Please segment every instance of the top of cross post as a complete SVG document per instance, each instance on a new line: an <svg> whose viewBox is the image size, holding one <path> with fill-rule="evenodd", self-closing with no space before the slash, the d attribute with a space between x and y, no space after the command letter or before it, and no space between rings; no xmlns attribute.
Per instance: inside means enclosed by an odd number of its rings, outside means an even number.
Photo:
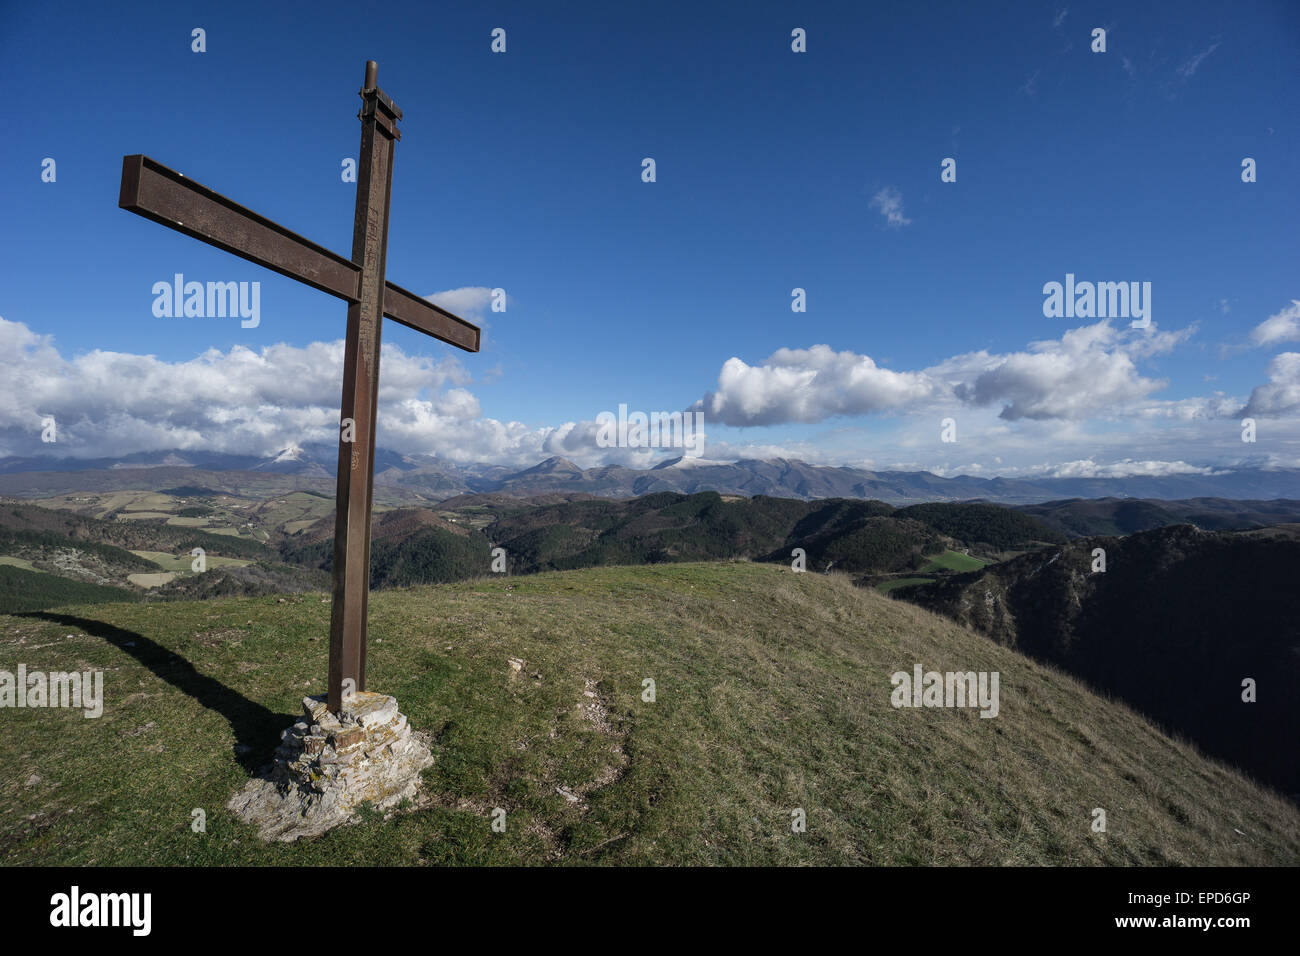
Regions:
<svg viewBox="0 0 1300 956"><path fill-rule="evenodd" d="M401 134L397 127L397 120L402 119L402 111L396 105L377 85L377 62L369 59L366 63L363 87L359 92L364 104L358 116L364 122L373 115L377 125L392 137L400 140Z"/></svg>

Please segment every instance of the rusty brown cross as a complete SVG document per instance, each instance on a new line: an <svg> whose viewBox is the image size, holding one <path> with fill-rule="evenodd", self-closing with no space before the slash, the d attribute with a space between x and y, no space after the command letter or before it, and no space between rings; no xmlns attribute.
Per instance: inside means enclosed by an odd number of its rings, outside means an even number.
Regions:
<svg viewBox="0 0 1300 956"><path fill-rule="evenodd" d="M394 147L402 112L377 86L377 64L367 61L359 116L362 125L351 261L325 249L143 155L124 156L119 206L345 300L348 304L339 447L327 706L337 713L348 681L357 692L365 689L366 644L374 454L382 316L468 351L479 351L480 328L385 280L385 262Z"/></svg>

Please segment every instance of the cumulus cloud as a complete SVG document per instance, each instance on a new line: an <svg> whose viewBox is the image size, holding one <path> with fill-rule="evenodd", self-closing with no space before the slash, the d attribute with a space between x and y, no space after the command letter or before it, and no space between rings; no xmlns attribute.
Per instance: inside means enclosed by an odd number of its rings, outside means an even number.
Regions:
<svg viewBox="0 0 1300 956"><path fill-rule="evenodd" d="M1243 410L1244 394L1159 400L1152 395L1164 382L1142 373L1141 364L1182 344L1193 331L1133 330L1100 322L1009 353L973 352L954 356L928 368L897 370L881 367L872 357L823 345L777 351L754 366L735 356L722 365L715 388L692 406L706 415L705 458L794 458L826 464L849 462L870 468L928 470L943 474L1178 474L1242 451L1235 430L1222 428L1222 419L1246 414L1279 416L1300 411L1300 353L1281 354L1270 365L1270 384L1257 388ZM269 456L290 445L333 441L337 432L343 346L341 341L207 351L188 360L169 362L155 356L103 351L67 354L25 325L0 319L0 351L8 358L0 386L0 455L70 454L79 457L119 457L133 452L196 449ZM397 452L525 467L557 454L586 467L615 464L646 468L677 454L673 450L600 448L594 420L539 426L484 417L470 376L454 355L439 359L411 354L392 344L383 347L378 443ZM960 444L939 443L939 418L958 412ZM1300 442L1300 417L1269 426L1277 440ZM41 419L50 414L58 420L58 446L40 443ZM795 425L794 434L730 432L730 428ZM814 430L806 426L853 416L862 418Z"/></svg>
<svg viewBox="0 0 1300 956"><path fill-rule="evenodd" d="M1282 342L1300 340L1300 300L1293 300L1291 304L1257 325L1250 333L1250 341L1257 346L1269 346Z"/></svg>
<svg viewBox="0 0 1300 956"><path fill-rule="evenodd" d="M68 359L54 347L51 337L34 334L25 324L0 319L0 350L6 357L6 373L0 381L0 454L58 453L86 457L113 457L140 451L197 449L269 456L290 444L335 440L341 388L344 342L317 342L300 347L281 343L256 350L237 345L224 352L213 348L188 361L168 362L153 356L95 350ZM452 459L534 462L542 455L553 430L481 418L478 400L466 387L471 378L454 356L441 359L406 354L396 345L381 346L379 442L410 453L441 454ZM39 442L42 418L54 416L59 441L53 447Z"/></svg>
<svg viewBox="0 0 1300 956"><path fill-rule="evenodd" d="M795 422L817 422L836 415L853 415L900 409L932 394L937 385L922 373L899 373L878 366L870 357L846 351L836 353L827 345L816 345L808 349L780 349L759 366L750 366L736 356L726 360L719 374L717 390L706 395L696 406L704 411L708 421L718 421L728 425L745 426Z"/></svg>
<svg viewBox="0 0 1300 956"><path fill-rule="evenodd" d="M1273 417L1300 411L1300 353L1284 352L1274 357L1269 365L1268 371L1270 383L1254 388L1247 404L1240 412L1246 416Z"/></svg>
<svg viewBox="0 0 1300 956"><path fill-rule="evenodd" d="M957 398L973 406L1003 405L1000 417L1010 421L1021 419L1080 419L1095 416L1117 406L1133 403L1166 386L1166 381L1142 377L1134 360L1167 351L1191 334L1190 330L1134 336L1131 330L1117 330L1107 321L1067 331L1061 339L1030 343L1026 351L993 357L981 352L976 355L989 366L969 380L956 384L953 390ZM961 357L953 362L960 367Z"/></svg>
<svg viewBox="0 0 1300 956"><path fill-rule="evenodd" d="M904 215L902 195L898 190L892 187L885 187L878 191L873 197L870 204L871 208L877 209L885 218L888 225L892 227L911 225L911 220Z"/></svg>
<svg viewBox="0 0 1300 956"><path fill-rule="evenodd" d="M270 456L289 446L336 441L344 351L344 341L316 342L300 347L282 343L255 350L238 345L225 352L213 348L187 361L170 362L151 356L97 350L73 357L62 356L50 337L33 333L25 324L0 318L0 353L7 357L5 375L0 381L0 456L50 454L87 458L176 449ZM436 455L454 461L530 466L549 456L565 456L586 467L609 463L645 468L681 452L662 448L603 448L597 443L598 423L586 421L537 426L483 417L479 400L468 387L472 379L455 356L440 359L408 354L395 344L382 345L377 437L378 446L402 453ZM45 416L56 420L58 441L52 446L39 441Z"/></svg>
<svg viewBox="0 0 1300 956"><path fill-rule="evenodd" d="M1169 351L1192 335L1193 328L1170 332L1117 329L1105 321L1065 332L1061 339L1030 343L1025 351L1003 354L982 351L956 356L928 369L898 372L878 366L869 356L818 345L808 349L781 349L755 367L734 356L726 361L719 374L717 388L698 403L708 420L739 427L799 422L818 422L840 415L919 411L945 401L976 407L1001 406L1000 417L1008 421L1023 419L1084 419L1139 402L1166 385L1166 381L1144 377L1137 369L1138 360Z"/></svg>

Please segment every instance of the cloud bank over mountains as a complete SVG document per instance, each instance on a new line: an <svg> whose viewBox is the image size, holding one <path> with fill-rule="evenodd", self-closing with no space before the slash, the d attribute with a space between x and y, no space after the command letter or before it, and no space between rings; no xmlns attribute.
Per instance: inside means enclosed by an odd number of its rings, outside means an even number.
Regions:
<svg viewBox="0 0 1300 956"><path fill-rule="evenodd" d="M908 373L880 367L871 357L818 345L808 349L781 349L756 367L734 357L727 360L719 376L717 390L707 394L700 403L709 420L739 427L804 422L819 422L838 415L934 412L964 406L1000 406L1000 417L1011 422L1021 419L1079 419L1136 412L1135 406L1169 383L1139 374L1137 360L1170 351L1194 334L1191 328L1175 332L1117 329L1107 320L1065 332L1061 339L1031 342L1024 351L998 355L982 351L953 356L936 366Z"/></svg>
<svg viewBox="0 0 1300 956"><path fill-rule="evenodd" d="M1271 358L1264 381L1247 396L1212 395L1160 399L1170 381L1143 368L1145 363L1187 344L1197 330L1134 329L1102 320L1004 354L982 350L954 355L924 369L894 370L865 355L824 345L780 349L754 365L735 355L723 360L714 389L684 408L705 413L706 459L797 458L817 463L983 475L1191 474L1234 462L1295 466L1276 452L1224 445L1241 416L1276 420L1275 434L1300 439L1300 397L1300 352L1283 352ZM189 449L271 455L288 445L336 440L343 341L206 351L186 361L98 350L70 356L25 324L0 318L0 348L8 358L0 392L0 455L106 457L164 449ZM662 449L598 447L597 401L590 419L539 426L485 417L472 387L476 381L455 355L437 359L382 346L378 443L384 447L458 461L525 466L558 454L590 467L606 463L645 468L680 453ZM1256 348L1300 340L1299 299L1255 326L1247 336ZM438 293L428 298L477 319L487 307L491 290L476 287ZM938 440L938 422L946 416L959 420L959 442L944 447ZM41 444L42 421L51 415L57 423L57 444ZM772 435L776 428L796 428L799 437ZM827 434L809 436L807 426L822 426Z"/></svg>

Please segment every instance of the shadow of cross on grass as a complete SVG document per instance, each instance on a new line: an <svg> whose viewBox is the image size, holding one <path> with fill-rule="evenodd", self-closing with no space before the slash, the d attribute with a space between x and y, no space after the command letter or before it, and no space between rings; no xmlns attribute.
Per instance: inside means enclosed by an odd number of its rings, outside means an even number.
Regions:
<svg viewBox="0 0 1300 956"><path fill-rule="evenodd" d="M279 741L279 733L297 718L293 714L275 712L243 695L212 677L202 674L186 659L143 635L99 621L44 611L32 611L14 615L48 621L101 638L134 658L160 678L194 699L204 707L221 715L229 722L235 738L234 755L244 769L253 772L269 761Z"/></svg>

